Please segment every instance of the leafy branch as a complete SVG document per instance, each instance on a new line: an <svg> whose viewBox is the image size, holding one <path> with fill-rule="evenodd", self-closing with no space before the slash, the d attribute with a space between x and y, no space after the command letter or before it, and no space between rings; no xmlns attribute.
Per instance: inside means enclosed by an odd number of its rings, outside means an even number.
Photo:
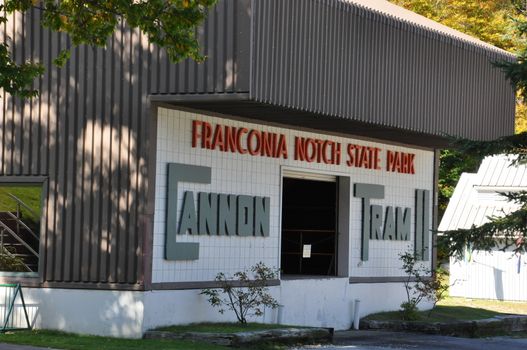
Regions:
<svg viewBox="0 0 527 350"><path fill-rule="evenodd" d="M230 278L223 273L218 273L215 279L219 286L217 289L213 288L203 289L200 294L205 295L212 306L218 309L219 313L223 314L227 310L233 311L236 317L239 322L245 324L249 316L262 316L265 307L274 309L279 306L278 302L271 296L267 287L268 282L277 277L277 271L267 267L264 263L259 262L248 270L240 271L233 274Z"/></svg>
<svg viewBox="0 0 527 350"><path fill-rule="evenodd" d="M510 193L504 194L508 199L522 204L519 209L501 217L495 216L489 217L490 221L480 226L467 229L459 229L444 232L439 242L452 255L459 259L462 258L466 246L470 246L474 250L480 250L489 251L493 249L498 248L504 251L512 247L515 252L521 253L526 251L527 225L527 192L521 192L517 193Z"/></svg>
<svg viewBox="0 0 527 350"><path fill-rule="evenodd" d="M201 54L196 36L196 28L205 18L208 8L214 4L217 0L110 0L106 1L92 0L70 0L66 1L50 0L6 0L0 7L0 25L7 22L7 15L16 11L23 12L36 8L42 11L41 25L54 31L68 34L71 39L72 47L62 51L55 60L55 64L62 66L68 59L72 48L81 44L104 47L121 22L125 22L130 29L138 29L148 38L149 42L165 49L170 60L175 63L187 58L200 62L206 58ZM13 95L17 95L24 98L36 96L38 92L30 87L34 79L43 74L44 70L40 64L31 62L18 64L12 60L8 45L4 42L0 46L0 88Z"/></svg>
<svg viewBox="0 0 527 350"><path fill-rule="evenodd" d="M477 156L481 158L487 155L493 155L504 154L515 155L517 156L512 158L512 165L521 164L525 163L527 160L527 132L522 132L522 133L506 136L490 141L475 141L467 139L457 138L452 140L451 145L458 151L467 155Z"/></svg>
<svg viewBox="0 0 527 350"><path fill-rule="evenodd" d="M418 305L424 300L428 300L433 302L433 309L439 300L444 298L448 290L449 286L445 281L445 271L441 269L433 271L420 265L418 260L415 254L410 252L406 252L398 256L402 263L406 278L403 282L405 289L407 300L401 304L401 311L404 320L416 320L418 317Z"/></svg>

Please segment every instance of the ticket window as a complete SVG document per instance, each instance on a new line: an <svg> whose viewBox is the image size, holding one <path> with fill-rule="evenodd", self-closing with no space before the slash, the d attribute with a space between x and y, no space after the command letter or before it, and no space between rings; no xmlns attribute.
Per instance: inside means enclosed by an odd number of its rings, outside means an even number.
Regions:
<svg viewBox="0 0 527 350"><path fill-rule="evenodd" d="M335 177L328 177L321 179L312 179L284 177L283 182L282 207L281 269L283 275L318 275L333 276L337 275L338 257L337 209L338 197L338 183Z"/></svg>

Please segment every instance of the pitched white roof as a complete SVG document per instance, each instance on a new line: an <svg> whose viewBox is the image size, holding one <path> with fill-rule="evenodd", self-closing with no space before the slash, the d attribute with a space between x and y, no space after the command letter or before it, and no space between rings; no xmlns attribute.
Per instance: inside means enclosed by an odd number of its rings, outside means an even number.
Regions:
<svg viewBox="0 0 527 350"><path fill-rule="evenodd" d="M366 8L400 20L406 22L443 34L459 40L465 41L490 50L497 51L514 57L514 55L506 51L466 34L439 23L385 0L340 0L345 2L354 4L364 8Z"/></svg>
<svg viewBox="0 0 527 350"><path fill-rule="evenodd" d="M438 229L442 231L469 228L473 226L479 226L489 221L489 216L502 216L519 208L518 204L508 202L505 197L498 194L502 192L508 192L527 191L527 165L511 165L512 156L498 155L499 156L486 157L482 162L476 174L468 173L463 173L455 189Z"/></svg>

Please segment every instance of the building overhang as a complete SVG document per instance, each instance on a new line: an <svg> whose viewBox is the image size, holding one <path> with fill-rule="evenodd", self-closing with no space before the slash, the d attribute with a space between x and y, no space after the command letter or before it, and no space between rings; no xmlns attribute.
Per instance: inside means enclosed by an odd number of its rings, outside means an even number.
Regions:
<svg viewBox="0 0 527 350"><path fill-rule="evenodd" d="M203 113L209 115L235 119L244 119L291 128L325 132L333 134L353 137L386 141L394 143L433 149L438 148L446 148L449 144L448 136L429 135L419 132L413 131L334 116L329 116L291 108L262 103L249 99L248 94L222 94L220 95L150 95L150 102L172 108L189 110Z"/></svg>

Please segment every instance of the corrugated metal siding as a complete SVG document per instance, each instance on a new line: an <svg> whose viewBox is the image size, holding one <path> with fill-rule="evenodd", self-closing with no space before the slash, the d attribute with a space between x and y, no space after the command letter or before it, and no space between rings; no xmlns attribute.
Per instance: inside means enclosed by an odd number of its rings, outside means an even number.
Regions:
<svg viewBox="0 0 527 350"><path fill-rule="evenodd" d="M511 248L505 251L496 250L491 252L475 251L467 255L464 260L458 261L451 259L450 268L450 284L449 295L457 297L505 300L520 301L527 302L527 262L524 255L515 255Z"/></svg>
<svg viewBox="0 0 527 350"><path fill-rule="evenodd" d="M356 5L333 0L253 0L253 67L251 98L260 102L333 116L435 135L456 135L479 139L490 139L513 132L514 98L513 90L500 71L492 66L491 61L511 58L498 52L493 52L360 7Z"/></svg>
<svg viewBox="0 0 527 350"><path fill-rule="evenodd" d="M197 63L192 60L186 60L176 65L170 63L164 50L152 46L152 54L149 58L149 66L151 70L151 94L222 94L248 92L249 88L250 23L250 0L230 0L228 1L220 1L209 12L204 24L198 30L198 36L203 53L208 59L202 63Z"/></svg>
<svg viewBox="0 0 527 350"><path fill-rule="evenodd" d="M61 49L71 44L66 36L44 30L38 25L40 11L34 10L23 16L17 13L3 29L1 35L13 38L10 45L18 62L30 58L42 61L47 73L35 82L41 96L24 104L2 92L2 111L0 129L0 176L20 176L43 175L49 178L43 216L45 231L40 233L44 246L41 261L41 274L44 282L75 282L137 284L141 279L141 234L138 228L138 215L146 189L143 180L145 133L148 128L146 114L147 82L139 79L147 67L140 58L148 56L137 33L121 28L105 49L74 48L70 62L60 70L50 63Z"/></svg>
<svg viewBox="0 0 527 350"><path fill-rule="evenodd" d="M48 176L47 198L43 214L46 229L41 234L45 246L41 260L42 281L48 283L70 283L135 285L143 282L143 234L151 213L146 213L148 184L148 145L156 140L148 140L150 124L148 94L210 94L247 92L249 87L250 0L220 2L212 9L199 35L207 61L201 65L187 60L177 65L170 63L165 52L149 44L144 36L121 25L103 50L81 46L73 50L71 60L60 70L51 63L61 49L70 46L68 37L40 28L39 10L32 10L24 15L16 14L0 29L0 38L8 41L17 61L32 59L41 61L47 71L35 84L41 97L24 103L1 92L0 139L0 176Z"/></svg>

